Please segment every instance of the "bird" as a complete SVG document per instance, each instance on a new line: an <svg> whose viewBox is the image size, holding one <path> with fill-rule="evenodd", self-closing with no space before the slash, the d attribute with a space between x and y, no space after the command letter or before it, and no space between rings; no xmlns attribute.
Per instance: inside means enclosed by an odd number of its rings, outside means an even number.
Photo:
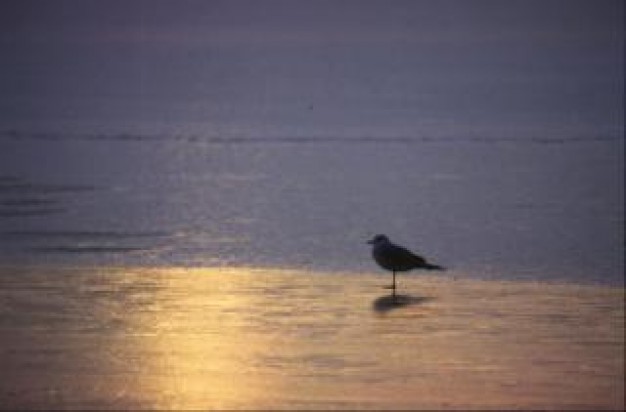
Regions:
<svg viewBox="0 0 626 412"><path fill-rule="evenodd" d="M395 298L396 284L396 272L401 272L415 269L436 270L446 270L441 266L429 263L422 257L417 255L405 248L391 242L387 236L380 234L366 242L372 245L372 256L378 265L387 270L393 272L393 282L391 288Z"/></svg>

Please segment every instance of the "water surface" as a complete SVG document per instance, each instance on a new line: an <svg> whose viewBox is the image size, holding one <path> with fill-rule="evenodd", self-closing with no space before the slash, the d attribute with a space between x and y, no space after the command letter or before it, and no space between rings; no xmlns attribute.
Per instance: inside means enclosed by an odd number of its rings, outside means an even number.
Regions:
<svg viewBox="0 0 626 412"><path fill-rule="evenodd" d="M530 282L452 280L433 277L402 277L399 304L390 304L380 276L246 268L214 269L91 269L3 268L0 280L3 302L0 312L2 367L0 374L0 401L4 407L34 409L403 409L621 409L624 405L624 296L623 289Z"/></svg>
<svg viewBox="0 0 626 412"><path fill-rule="evenodd" d="M429 139L424 137L302 138L274 137L229 139L209 136L161 134L82 134L5 132L0 139L0 257L4 262L83 264L128 264L158 266L210 266L243 265L360 271L373 269L365 241L380 232L440 263L468 275L491 278L568 279L582 282L623 284L623 140L608 138L544 138L530 139L465 137Z"/></svg>

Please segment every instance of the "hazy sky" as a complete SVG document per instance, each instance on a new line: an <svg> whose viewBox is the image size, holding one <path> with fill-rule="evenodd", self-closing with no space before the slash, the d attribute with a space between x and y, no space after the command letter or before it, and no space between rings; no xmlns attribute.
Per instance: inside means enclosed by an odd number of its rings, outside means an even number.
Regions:
<svg viewBox="0 0 626 412"><path fill-rule="evenodd" d="M623 64L624 1L593 0L589 1L387 1L152 1L53 1L0 1L0 55L3 63L0 81L0 127L40 129L45 127L131 129L149 124L155 129L206 131L210 134L386 134L399 135L456 133L458 129L476 133L507 134L578 133L619 133L623 127Z"/></svg>

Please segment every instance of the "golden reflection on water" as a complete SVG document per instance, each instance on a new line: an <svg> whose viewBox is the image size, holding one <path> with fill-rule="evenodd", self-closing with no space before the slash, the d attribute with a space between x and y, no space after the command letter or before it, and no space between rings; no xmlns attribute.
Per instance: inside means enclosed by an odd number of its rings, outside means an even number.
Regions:
<svg viewBox="0 0 626 412"><path fill-rule="evenodd" d="M130 334L137 337L132 350L137 352L138 360L144 371L134 390L137 394L151 394L146 401L155 402L150 406L159 409L180 409L209 408L213 409L252 408L262 405L272 392L281 392L281 375L261 367L264 359L282 350L279 334L262 329L266 322L269 328L277 326L270 323L281 321L262 318L270 308L255 295L272 293L270 288L282 286L266 273L261 275L268 284L249 283L256 272L252 269L200 269L195 270L172 270L149 275L153 282L151 301L142 308L135 305L128 315Z"/></svg>
<svg viewBox="0 0 626 412"><path fill-rule="evenodd" d="M27 270L0 277L0 285L4 298L0 311L2 370L0 374L0 402L7 407L62 409L178 409L425 408L605 408L623 407L624 290L618 289L532 283L464 281L416 276L402 278L400 303L391 303L382 287L389 280L379 275L320 274L297 271L248 268L224 269L99 269Z"/></svg>
<svg viewBox="0 0 626 412"><path fill-rule="evenodd" d="M277 408L285 405L298 406L302 388L313 389L317 380L359 373L362 366L371 366L374 361L364 361L359 351L349 348L352 342L336 338L336 334L349 326L352 311L369 313L369 300L359 301L347 293L344 286L331 276L299 273L287 271L240 268L236 269L197 269L143 270L123 274L115 288L126 291L122 317L124 326L119 328L113 351L120 357L133 360L139 373L130 390L124 392L127 399L139 399L139 404L161 409L231 408ZM359 292L364 286L356 286L352 292ZM307 393L308 397L315 398L315 393ZM378 285L373 286L371 291L378 291Z"/></svg>

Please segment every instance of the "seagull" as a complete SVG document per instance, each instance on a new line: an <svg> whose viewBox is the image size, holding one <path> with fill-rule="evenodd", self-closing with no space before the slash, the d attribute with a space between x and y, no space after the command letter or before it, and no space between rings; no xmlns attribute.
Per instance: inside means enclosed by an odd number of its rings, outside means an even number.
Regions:
<svg viewBox="0 0 626 412"><path fill-rule="evenodd" d="M381 234L366 242L373 246L372 251L373 259L383 268L393 272L393 283L391 287L393 291L393 296L395 296L396 284L396 272L407 271L414 269L439 270L444 270L443 267L429 263L423 258L402 247L391 242L387 236Z"/></svg>

